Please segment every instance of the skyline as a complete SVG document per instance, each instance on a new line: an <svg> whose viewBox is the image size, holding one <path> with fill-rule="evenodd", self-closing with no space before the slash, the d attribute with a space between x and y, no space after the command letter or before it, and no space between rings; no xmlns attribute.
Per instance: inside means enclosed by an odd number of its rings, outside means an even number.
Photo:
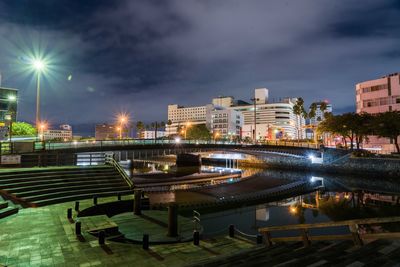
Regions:
<svg viewBox="0 0 400 267"><path fill-rule="evenodd" d="M111 3L106 1L88 1L84 4L74 1L63 1L55 5L48 1L26 1L22 4L0 1L0 70L3 75L2 86L19 88L20 92L20 120L33 121L35 88L30 75L19 75L14 65L20 51L36 45L57 58L57 71L54 78L43 83L42 106L42 116L50 122L88 125L112 120L114 115L120 112L129 112L134 121L167 120L167 104L201 105L220 95L233 95L236 99L250 100L253 88L266 87L270 90L271 98L302 96L307 102L329 99L336 112L355 111L355 84L365 80L374 79L398 70L398 39L395 34L399 23L396 18L400 11L400 4L395 1L375 2L366 0L361 7L358 1L349 1L342 5L328 1L315 2L311 1L257 1L245 2L235 1L219 3L208 1L171 1L162 3L155 1L120 1Z"/></svg>

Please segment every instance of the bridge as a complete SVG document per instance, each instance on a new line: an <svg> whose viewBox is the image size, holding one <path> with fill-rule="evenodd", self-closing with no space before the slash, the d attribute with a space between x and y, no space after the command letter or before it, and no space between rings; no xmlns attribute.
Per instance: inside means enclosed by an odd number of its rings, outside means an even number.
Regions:
<svg viewBox="0 0 400 267"><path fill-rule="evenodd" d="M259 154L265 152L272 153L283 156L301 157L303 158L311 154L318 154L319 151L314 144L290 142L270 142L256 145L252 145L230 142L218 142L187 140L181 140L179 143L174 140L151 140L125 139L123 140L57 142L26 142L0 143L0 153L2 161L6 155L16 155L21 156L19 167L48 166L74 165L86 158L90 165L95 162L99 154L104 154L104 152L112 152L117 155L118 160L136 159L140 160L173 154L208 152L215 151L234 152ZM3 166L6 163L0 162Z"/></svg>
<svg viewBox="0 0 400 267"><path fill-rule="evenodd" d="M96 151L123 150L131 149L160 148L160 147L167 148L203 147L214 148L218 147L223 148L255 148L266 147L285 148L298 151L310 150L314 150L318 149L318 145L309 143L290 141L268 141L254 145L242 143L225 141L189 140L160 140L138 139L124 139L122 140L76 141L63 142L45 141L26 141L4 142L0 142L0 155L16 153L51 151L77 151L81 152Z"/></svg>

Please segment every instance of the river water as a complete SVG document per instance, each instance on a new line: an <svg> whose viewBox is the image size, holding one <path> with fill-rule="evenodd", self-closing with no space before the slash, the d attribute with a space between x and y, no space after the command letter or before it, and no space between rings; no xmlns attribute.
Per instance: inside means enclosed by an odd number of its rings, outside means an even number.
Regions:
<svg viewBox="0 0 400 267"><path fill-rule="evenodd" d="M241 170L250 176L242 179L228 180L212 186L208 183L197 185L193 188L185 187L189 190L179 190L171 192L165 192L168 196L164 198L163 193L150 193L150 198L162 196L160 199L165 201L190 202L218 199L239 195L256 193L259 191L297 181L308 181L317 179L323 181L324 188L315 192L299 195L294 195L289 198L269 203L260 203L256 205L247 205L245 201L235 208L221 210L201 211L200 219L204 235L211 235L228 231L228 225L233 224L237 230L249 235L255 235L259 227L276 226L303 223L311 223L375 217L400 216L400 179L387 179L380 177L370 177L366 175L352 176L326 174L317 174L305 172L271 170L267 169L262 170L258 169L247 168ZM160 164L143 163L134 165L133 174L148 173L164 173L174 177L178 172L174 166ZM348 233L348 229L341 227L323 229L324 234L333 233L337 234ZM198 173L210 172L211 166L205 166L201 170L195 169ZM180 175L193 175L193 171L183 171ZM390 229L400 230L398 225L390 225ZM323 230L312 230L311 233L321 234Z"/></svg>

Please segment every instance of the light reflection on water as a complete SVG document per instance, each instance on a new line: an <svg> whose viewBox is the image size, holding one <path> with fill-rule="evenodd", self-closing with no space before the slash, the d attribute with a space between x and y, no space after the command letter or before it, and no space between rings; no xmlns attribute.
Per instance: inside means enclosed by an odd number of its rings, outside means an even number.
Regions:
<svg viewBox="0 0 400 267"><path fill-rule="evenodd" d="M258 228L262 227L304 223L311 223L375 217L400 216L400 183L397 181L371 177L319 174L303 172L271 170L264 170L248 168L241 170L255 176L247 180L256 183L262 180L283 180L292 182L301 180L310 181L317 179L323 179L325 188L323 192L315 192L301 196L294 197L278 202L268 203L240 208L218 211L201 210L201 224L203 225L205 234L216 232L227 228L230 224L234 224L240 231L250 234L256 234ZM194 192L190 191L182 191L170 192L166 202L171 200L179 202L211 200L211 196L199 191ZM311 230L311 234L341 234L348 233L348 229L344 227L319 230ZM175 166L155 165L150 168L174 175ZM210 171L221 170L210 166L200 169L199 173L204 173ZM191 189L186 184L174 189ZM225 188L231 185L224 184L214 185L218 187ZM221 190L221 197L231 193ZM250 190L244 187L238 189L245 192ZM286 232L285 235L298 234L295 232ZM262 190L261 186L258 190Z"/></svg>

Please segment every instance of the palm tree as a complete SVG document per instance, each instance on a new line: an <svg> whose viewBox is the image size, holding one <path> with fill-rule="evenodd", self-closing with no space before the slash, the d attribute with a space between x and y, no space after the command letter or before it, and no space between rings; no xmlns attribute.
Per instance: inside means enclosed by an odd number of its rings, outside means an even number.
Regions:
<svg viewBox="0 0 400 267"><path fill-rule="evenodd" d="M167 122L168 128L168 133L167 133L169 137L170 133L169 130L170 132L170 127L172 124L172 120L168 120Z"/></svg>
<svg viewBox="0 0 400 267"><path fill-rule="evenodd" d="M298 116L297 117L298 121L299 120L299 118L301 123L301 118L305 118L307 114L304 108L304 101L301 97L299 98L298 98L294 106L293 107L293 113ZM300 140L300 126L301 125L297 124L297 129L298 133L297 138L298 136L298 143Z"/></svg>
<svg viewBox="0 0 400 267"><path fill-rule="evenodd" d="M140 138L140 132L142 132L144 130L145 126L143 122L142 121L138 121L136 124L137 133L139 136Z"/></svg>

